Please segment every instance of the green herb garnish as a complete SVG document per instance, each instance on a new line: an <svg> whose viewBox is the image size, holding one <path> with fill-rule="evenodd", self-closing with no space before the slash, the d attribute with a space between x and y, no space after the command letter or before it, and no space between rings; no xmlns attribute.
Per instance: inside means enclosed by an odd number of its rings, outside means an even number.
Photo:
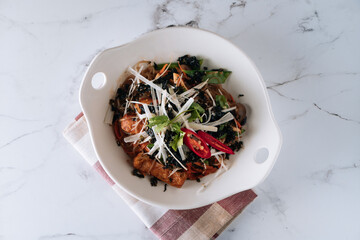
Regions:
<svg viewBox="0 0 360 240"><path fill-rule="evenodd" d="M216 103L219 105L224 109L229 108L229 106L225 96L223 95L216 95Z"/></svg>
<svg viewBox="0 0 360 240"><path fill-rule="evenodd" d="M183 144L183 138L185 134L186 133L180 130L180 132L175 135L172 140L170 144L170 146L174 149L172 150L177 151L178 147L182 146Z"/></svg>
<svg viewBox="0 0 360 240"><path fill-rule="evenodd" d="M189 122L191 122L197 119L198 117L201 123L202 122L202 118L201 116L205 111L199 104L194 102L190 107L189 110L191 111L191 115L188 119Z"/></svg>
<svg viewBox="0 0 360 240"><path fill-rule="evenodd" d="M155 116L149 119L149 123L148 125L150 128L155 127L155 131L158 132L160 132L163 128L167 127L170 123L170 121L168 117L165 115L161 115L163 116Z"/></svg>
<svg viewBox="0 0 360 240"><path fill-rule="evenodd" d="M160 132L165 128L169 126L171 131L178 133L181 133L181 124L178 122L174 122L182 113L179 113L177 116L170 120L166 115L158 116L153 117L149 119L149 123L148 125L150 128L155 127L155 131L158 132ZM187 111L182 112L184 113L185 112Z"/></svg>
<svg viewBox="0 0 360 240"><path fill-rule="evenodd" d="M172 131L177 133L182 132L181 129L181 124L178 122L176 122L170 125L171 132Z"/></svg>

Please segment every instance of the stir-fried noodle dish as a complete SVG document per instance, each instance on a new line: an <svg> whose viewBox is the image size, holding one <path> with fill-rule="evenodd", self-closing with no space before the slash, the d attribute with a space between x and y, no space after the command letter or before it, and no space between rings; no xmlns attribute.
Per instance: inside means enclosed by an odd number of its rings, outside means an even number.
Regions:
<svg viewBox="0 0 360 240"><path fill-rule="evenodd" d="M228 160L234 152L239 151L243 145L242 136L246 122L246 110L243 104L235 102L234 98L222 86L232 72L224 69L208 69L202 64L204 60L193 56L186 55L178 58L176 62L164 63L159 64L151 61L140 61L132 67L128 68L125 80L117 90L116 95L110 102L110 107L105 119L113 128L117 144L122 147L131 159L130 163L134 168L132 174L142 178L146 175L151 175L150 184L155 187L158 180L175 187L181 188L186 180L195 180L199 182L202 177L214 173L214 178L229 168ZM235 99L241 99L241 93Z"/></svg>

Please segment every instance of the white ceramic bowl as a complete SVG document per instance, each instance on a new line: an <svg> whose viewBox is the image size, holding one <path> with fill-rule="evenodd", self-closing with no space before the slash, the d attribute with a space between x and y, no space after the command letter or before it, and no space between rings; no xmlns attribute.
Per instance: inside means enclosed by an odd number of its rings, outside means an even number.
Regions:
<svg viewBox="0 0 360 240"><path fill-rule="evenodd" d="M80 90L80 103L89 125L91 138L97 155L102 165L111 178L124 190L135 197L147 203L173 209L188 209L206 205L242 191L252 188L264 180L271 170L279 153L282 141L279 129L274 119L265 85L260 74L250 59L238 48L227 40L211 32L190 28L177 27L158 30L148 33L129 43L121 46L105 50L95 57L89 67L82 82ZM245 147L230 158L231 168L210 184L205 191L197 192L202 184L195 181L186 181L181 189L169 186L165 193L162 186L151 187L148 179L139 179L131 174L132 166L127 162L129 158L115 142L112 128L104 123L104 117L108 108L109 99L114 96L120 77L128 67L133 65L140 60L152 60L159 63L173 61L185 54L195 55L207 61L203 64L211 68L225 68L233 72L223 87L235 97L235 101L240 93L246 95L239 99L249 107L246 136L242 139ZM93 77L98 71L105 74L106 80L100 89L93 89L92 84ZM257 163L255 159L260 149L268 149L268 157L264 163ZM212 173L201 180L205 182L214 177Z"/></svg>

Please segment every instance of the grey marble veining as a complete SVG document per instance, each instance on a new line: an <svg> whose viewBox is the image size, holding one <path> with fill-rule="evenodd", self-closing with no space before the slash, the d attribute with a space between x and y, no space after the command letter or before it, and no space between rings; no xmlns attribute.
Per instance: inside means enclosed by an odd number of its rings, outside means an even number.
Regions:
<svg viewBox="0 0 360 240"><path fill-rule="evenodd" d="M213 31L231 40L251 57L264 77L271 100L275 116L283 133L284 143L279 159L269 177L255 189L259 196L225 231L218 239L359 239L360 191L360 47L360 1L311 1L262 0L254 1L204 1L84 1L15 1L2 0L0 4L0 228L0 239L156 239L125 204L64 140L61 131L81 111L78 101L78 91L82 77L93 57L104 49L126 43L145 32L174 25L197 27Z"/></svg>

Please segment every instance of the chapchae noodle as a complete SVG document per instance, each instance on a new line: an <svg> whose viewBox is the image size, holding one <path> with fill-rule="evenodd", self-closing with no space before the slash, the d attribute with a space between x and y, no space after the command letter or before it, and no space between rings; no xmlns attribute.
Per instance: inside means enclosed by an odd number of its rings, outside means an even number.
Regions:
<svg viewBox="0 0 360 240"><path fill-rule="evenodd" d="M245 131L243 127L246 122L246 111L243 105L235 102L234 98L220 85L225 82L231 72L224 69L215 69L209 70L201 65L203 60L192 56L186 55L178 58L177 62L157 64L150 61L141 61L127 70L128 75L123 83L117 90L115 98L110 100L110 104L113 115L112 124L117 142L131 158L131 163L134 168L133 174L139 177L146 175L152 176L151 184L155 186L158 179L172 186L180 188L187 179L200 181L202 177L222 169L227 170L226 160L242 147L241 134Z"/></svg>

